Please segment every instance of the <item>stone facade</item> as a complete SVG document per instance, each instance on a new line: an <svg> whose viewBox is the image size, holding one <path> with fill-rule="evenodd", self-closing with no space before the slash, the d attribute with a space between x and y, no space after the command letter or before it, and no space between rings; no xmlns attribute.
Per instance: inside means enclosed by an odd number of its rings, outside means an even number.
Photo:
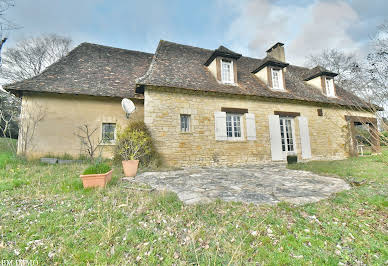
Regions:
<svg viewBox="0 0 388 266"><path fill-rule="evenodd" d="M298 112L308 119L312 159L340 159L349 156L348 148L349 132L347 123L344 115L351 115L367 117L375 117L371 112L353 111L334 106L324 105L315 105L311 103L277 99L269 99L252 96L229 95L218 93L213 93L147 86L145 90L144 113L144 120L150 130L158 150L168 165L185 166L236 165L260 163L271 161L270 137L268 116L273 115L275 111L292 112ZM256 140L246 140L246 134L242 141L215 141L215 123L214 112L220 112L222 108L244 108L255 115L256 135ZM191 133L181 133L180 126L180 114L191 114ZM295 119L295 130L296 150L301 159L301 146L299 133L298 120ZM323 109L323 116L318 116L317 108ZM245 119L243 119L243 127L245 127Z"/></svg>
<svg viewBox="0 0 388 266"><path fill-rule="evenodd" d="M27 149L27 155L30 157L40 157L50 155L57 155L69 154L76 157L83 153L80 140L75 134L79 126L86 124L92 129L97 128L92 140L96 142L102 137L102 123L116 123L117 126L125 126L129 121L126 117L121 105L121 98L115 97L104 97L77 95L46 93L34 93L30 94L25 92L22 99L22 120L25 124L29 113L35 112L37 107L44 109L45 113L44 119L39 123ZM144 109L143 100L132 99L136 107L136 111L131 115L130 120L143 120ZM100 148L104 157L112 157L113 145L103 144ZM18 149L20 154L20 144L24 141L20 135Z"/></svg>

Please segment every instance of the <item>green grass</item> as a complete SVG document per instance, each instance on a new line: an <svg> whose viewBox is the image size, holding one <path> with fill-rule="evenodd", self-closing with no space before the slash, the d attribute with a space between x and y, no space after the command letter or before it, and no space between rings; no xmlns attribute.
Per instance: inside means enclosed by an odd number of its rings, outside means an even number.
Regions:
<svg viewBox="0 0 388 266"><path fill-rule="evenodd" d="M88 167L84 170L83 175L96 174L104 174L110 171L112 167L105 163L97 163Z"/></svg>
<svg viewBox="0 0 388 266"><path fill-rule="evenodd" d="M358 263L382 265L388 262L387 189L388 167L383 156L372 156L334 162L313 162L291 166L300 169L308 170L324 174L334 174L344 178L367 179L366 184L338 194L327 200L301 206L282 203L275 206L260 206L238 203L229 203L218 200L210 204L188 206L181 203L175 194L163 192L149 192L127 188L131 185L119 179L123 174L120 165L114 165L113 181L104 189L83 189L79 175L86 168L87 164L47 165L21 160L8 153L8 162L0 171L0 258L4 260L21 259L38 260L39 264L133 264L137 262L144 264L269 264L273 265L296 264L337 265L341 263L353 265Z"/></svg>

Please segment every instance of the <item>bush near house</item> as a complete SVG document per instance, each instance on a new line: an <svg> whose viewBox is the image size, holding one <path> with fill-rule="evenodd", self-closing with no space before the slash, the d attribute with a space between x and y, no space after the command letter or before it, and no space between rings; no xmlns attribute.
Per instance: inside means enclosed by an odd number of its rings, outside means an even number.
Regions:
<svg viewBox="0 0 388 266"><path fill-rule="evenodd" d="M68 264L72 265L87 264L178 264L240 264L301 265L305 264L322 265L355 265L359 264L374 265L385 265L388 259L387 237L388 199L388 150L384 146L383 155L363 157L340 161L314 162L292 165L296 168L335 176L347 179L367 180L366 184L338 194L327 200L301 206L295 206L283 203L273 206L260 206L248 204L218 201L209 204L195 205L185 205L172 193L132 189L133 185L117 179L121 174L119 167L114 167L113 180L105 190L84 190L79 175L88 165L82 164L56 165L43 165L38 162L12 159L0 171L0 256L1 260L36 260L43 265Z"/></svg>
<svg viewBox="0 0 388 266"><path fill-rule="evenodd" d="M115 161L130 160L139 160L142 166L148 166L151 164L160 165L161 161L160 157L155 148L153 144L152 138L144 122L142 121L135 121L128 124L123 130L119 130L117 134L117 138L115 150Z"/></svg>

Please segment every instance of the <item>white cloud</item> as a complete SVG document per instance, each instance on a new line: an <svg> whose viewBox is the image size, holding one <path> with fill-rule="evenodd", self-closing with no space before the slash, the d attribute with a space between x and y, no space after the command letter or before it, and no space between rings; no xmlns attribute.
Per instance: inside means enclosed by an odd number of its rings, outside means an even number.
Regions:
<svg viewBox="0 0 388 266"><path fill-rule="evenodd" d="M312 18L306 22L300 33L290 44L289 49L290 57L296 61L301 61L306 54L315 54L321 52L323 49L332 48L344 49L348 52L356 52L360 47L351 37L348 33L348 29L358 20L358 14L352 9L350 5L342 1L337 1L335 2L317 2L312 8Z"/></svg>
<svg viewBox="0 0 388 266"><path fill-rule="evenodd" d="M236 9L238 14L232 22L226 35L226 39L230 41L233 49L240 51L247 55L261 57L265 56L265 51L272 45L279 41L285 43L286 55L287 60L294 64L303 64L305 60L305 55L317 53L327 48L340 48L350 52L354 52L359 48L356 42L352 40L347 30L356 22L358 18L357 14L348 3L338 0L326 2L321 0L312 3L306 6L289 5L285 6L277 5L272 1L268 0L248 0L240 2L229 2L232 8Z"/></svg>

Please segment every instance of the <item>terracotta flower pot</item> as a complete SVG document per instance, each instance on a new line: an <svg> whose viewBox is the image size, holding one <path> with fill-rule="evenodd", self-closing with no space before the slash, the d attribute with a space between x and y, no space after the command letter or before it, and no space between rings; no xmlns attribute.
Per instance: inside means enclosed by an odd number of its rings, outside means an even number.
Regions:
<svg viewBox="0 0 388 266"><path fill-rule="evenodd" d="M136 176L137 171L139 162L139 160L125 160L127 161L122 161L123 169L125 177L132 177Z"/></svg>
<svg viewBox="0 0 388 266"><path fill-rule="evenodd" d="M82 180L84 188L93 187L105 187L107 183L111 180L113 170L110 170L110 171L104 174L98 174L80 175L80 176Z"/></svg>

